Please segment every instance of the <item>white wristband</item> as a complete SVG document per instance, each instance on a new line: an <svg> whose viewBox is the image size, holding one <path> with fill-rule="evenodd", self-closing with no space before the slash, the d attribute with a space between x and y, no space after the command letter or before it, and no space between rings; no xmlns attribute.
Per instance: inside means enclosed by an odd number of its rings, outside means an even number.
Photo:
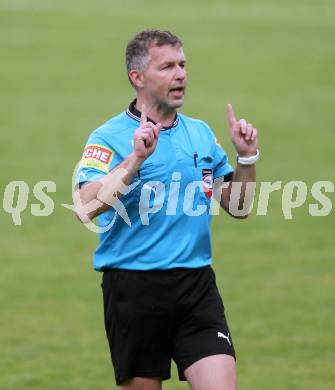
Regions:
<svg viewBox="0 0 335 390"><path fill-rule="evenodd" d="M260 154L258 148L257 151L256 155L249 157L241 157L237 155L237 162L242 165L252 165L256 163L256 162L259 158Z"/></svg>

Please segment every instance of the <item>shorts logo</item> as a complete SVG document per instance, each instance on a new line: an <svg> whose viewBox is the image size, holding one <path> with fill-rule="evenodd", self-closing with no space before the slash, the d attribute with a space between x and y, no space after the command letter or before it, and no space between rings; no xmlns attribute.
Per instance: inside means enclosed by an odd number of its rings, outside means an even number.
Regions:
<svg viewBox="0 0 335 390"><path fill-rule="evenodd" d="M230 336L229 331L227 336L221 332L217 332L217 336L220 338L226 339L230 346L231 344L230 340L229 338Z"/></svg>
<svg viewBox="0 0 335 390"><path fill-rule="evenodd" d="M203 188L205 195L209 198L211 198L213 193L213 176L212 169L202 169L202 178Z"/></svg>
<svg viewBox="0 0 335 390"><path fill-rule="evenodd" d="M80 163L80 167L94 168L105 172L109 172L109 166L112 160L114 155L114 151L102 145L95 144L91 144L86 146Z"/></svg>

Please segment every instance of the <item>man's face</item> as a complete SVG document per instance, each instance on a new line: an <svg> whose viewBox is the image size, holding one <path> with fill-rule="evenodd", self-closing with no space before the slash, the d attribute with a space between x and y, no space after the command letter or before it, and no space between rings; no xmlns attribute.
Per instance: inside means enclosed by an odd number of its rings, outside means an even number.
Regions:
<svg viewBox="0 0 335 390"><path fill-rule="evenodd" d="M183 106L186 84L186 74L185 65L186 59L182 47L167 45L159 47L155 46L149 49L149 63L146 69L143 73L143 81L144 89L143 91L150 100L155 104L174 109Z"/></svg>

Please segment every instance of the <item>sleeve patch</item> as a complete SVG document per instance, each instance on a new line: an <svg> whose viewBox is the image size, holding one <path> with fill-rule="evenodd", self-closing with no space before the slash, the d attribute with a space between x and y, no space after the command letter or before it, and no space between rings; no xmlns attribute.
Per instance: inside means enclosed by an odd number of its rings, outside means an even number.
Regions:
<svg viewBox="0 0 335 390"><path fill-rule="evenodd" d="M215 137L215 142L218 146L222 148L222 146L219 140L217 140L219 139Z"/></svg>
<svg viewBox="0 0 335 390"><path fill-rule="evenodd" d="M85 147L80 164L80 167L94 168L109 173L109 167L114 155L114 151L102 145L94 144L90 144Z"/></svg>

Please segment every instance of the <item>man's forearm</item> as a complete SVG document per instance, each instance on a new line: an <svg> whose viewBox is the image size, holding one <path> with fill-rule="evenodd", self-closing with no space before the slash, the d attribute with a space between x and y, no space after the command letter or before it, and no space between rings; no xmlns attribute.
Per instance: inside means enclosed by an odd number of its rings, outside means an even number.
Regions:
<svg viewBox="0 0 335 390"><path fill-rule="evenodd" d="M234 204L238 204L238 209L247 208L248 210L252 203L253 199L254 192L254 188L256 180L256 169L255 165L244 165L237 163L237 165L232 178L227 188L222 191L221 201L221 205L227 212L233 216L238 217L230 212L236 208L231 205Z"/></svg>
<svg viewBox="0 0 335 390"><path fill-rule="evenodd" d="M125 160L101 179L90 183L85 184L82 188L75 191L74 196L75 211L78 218L83 222L88 222L98 215L110 208L117 199L125 192L133 177L140 167L144 160L139 158L132 152Z"/></svg>
<svg viewBox="0 0 335 390"><path fill-rule="evenodd" d="M233 182L242 182L240 183L255 182L256 180L256 166L254 165L244 165L237 163L236 168L233 174L232 181Z"/></svg>

